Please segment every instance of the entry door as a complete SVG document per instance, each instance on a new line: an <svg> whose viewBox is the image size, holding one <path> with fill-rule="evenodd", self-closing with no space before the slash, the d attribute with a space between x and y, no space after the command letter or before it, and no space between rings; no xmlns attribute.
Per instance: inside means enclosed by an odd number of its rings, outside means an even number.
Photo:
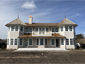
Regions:
<svg viewBox="0 0 85 64"><path fill-rule="evenodd" d="M59 39L56 39L56 47L59 47Z"/></svg>

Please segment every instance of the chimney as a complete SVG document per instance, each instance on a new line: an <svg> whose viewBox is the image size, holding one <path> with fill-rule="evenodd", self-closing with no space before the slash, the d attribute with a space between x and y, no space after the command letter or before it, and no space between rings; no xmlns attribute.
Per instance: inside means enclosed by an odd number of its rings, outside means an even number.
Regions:
<svg viewBox="0 0 85 64"><path fill-rule="evenodd" d="M33 19L32 16L29 16L29 24L32 24Z"/></svg>

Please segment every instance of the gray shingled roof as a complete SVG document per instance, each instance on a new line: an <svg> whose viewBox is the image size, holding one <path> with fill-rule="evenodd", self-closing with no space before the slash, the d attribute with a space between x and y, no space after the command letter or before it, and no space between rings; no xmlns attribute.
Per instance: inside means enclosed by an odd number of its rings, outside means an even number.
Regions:
<svg viewBox="0 0 85 64"><path fill-rule="evenodd" d="M66 18L63 18L65 19L58 24L63 25L69 25L67 24L72 25L78 26L76 25L78 24L76 24L70 20Z"/></svg>
<svg viewBox="0 0 85 64"><path fill-rule="evenodd" d="M24 21L23 23L19 18L17 18L11 22L7 24L6 25L6 26L13 25L25 25Z"/></svg>
<svg viewBox="0 0 85 64"><path fill-rule="evenodd" d="M64 18L64 20L59 23L34 23L30 24L28 23L24 23L18 18L17 18L11 22L7 24L6 25L6 26L13 25L19 25L32 26L36 26L34 27L39 26L57 26L68 25L72 25L76 26L78 25L66 18Z"/></svg>

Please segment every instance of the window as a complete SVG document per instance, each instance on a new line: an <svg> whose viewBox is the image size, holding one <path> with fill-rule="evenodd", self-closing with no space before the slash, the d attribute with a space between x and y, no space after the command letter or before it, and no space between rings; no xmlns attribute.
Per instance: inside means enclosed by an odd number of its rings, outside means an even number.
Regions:
<svg viewBox="0 0 85 64"><path fill-rule="evenodd" d="M16 26L15 29L15 31L18 31L18 26Z"/></svg>
<svg viewBox="0 0 85 64"><path fill-rule="evenodd" d="M23 27L20 27L20 31L23 31Z"/></svg>
<svg viewBox="0 0 85 64"><path fill-rule="evenodd" d="M61 45L64 45L64 39L61 39Z"/></svg>
<svg viewBox="0 0 85 64"><path fill-rule="evenodd" d="M52 32L55 32L55 30L56 29L52 28Z"/></svg>
<svg viewBox="0 0 85 64"><path fill-rule="evenodd" d="M39 39L37 39L37 41L36 45L39 45Z"/></svg>
<svg viewBox="0 0 85 64"><path fill-rule="evenodd" d="M46 30L47 33L49 31L47 27Z"/></svg>
<svg viewBox="0 0 85 64"><path fill-rule="evenodd" d="M72 26L69 26L69 30L72 31Z"/></svg>
<svg viewBox="0 0 85 64"><path fill-rule="evenodd" d="M70 39L70 45L71 45L75 44L73 43L73 39Z"/></svg>
<svg viewBox="0 0 85 64"><path fill-rule="evenodd" d="M39 28L39 34L44 34L45 30L44 32L44 28Z"/></svg>
<svg viewBox="0 0 85 64"><path fill-rule="evenodd" d="M30 32L32 32L32 28L30 26L28 29L28 32L32 33Z"/></svg>
<svg viewBox="0 0 85 64"><path fill-rule="evenodd" d="M45 45L47 45L47 39L45 39Z"/></svg>
<svg viewBox="0 0 85 64"><path fill-rule="evenodd" d="M68 31L68 26L65 26L65 31Z"/></svg>
<svg viewBox="0 0 85 64"><path fill-rule="evenodd" d="M54 45L54 39L51 40L51 45Z"/></svg>
<svg viewBox="0 0 85 64"><path fill-rule="evenodd" d="M38 32L38 28L36 26L35 31Z"/></svg>
<svg viewBox="0 0 85 64"><path fill-rule="evenodd" d="M12 26L11 29L11 31L14 31L14 26Z"/></svg>
<svg viewBox="0 0 85 64"><path fill-rule="evenodd" d="M17 45L17 39L15 39L15 45Z"/></svg>
<svg viewBox="0 0 85 64"><path fill-rule="evenodd" d="M43 39L40 39L40 45L43 45Z"/></svg>
<svg viewBox="0 0 85 64"><path fill-rule="evenodd" d="M63 31L63 25L61 28L61 31Z"/></svg>
<svg viewBox="0 0 85 64"><path fill-rule="evenodd" d="M32 45L32 39L29 39L29 45Z"/></svg>
<svg viewBox="0 0 85 64"><path fill-rule="evenodd" d="M11 41L10 45L13 45L13 39L11 39Z"/></svg>
<svg viewBox="0 0 85 64"><path fill-rule="evenodd" d="M22 39L20 39L20 45L22 45Z"/></svg>
<svg viewBox="0 0 85 64"><path fill-rule="evenodd" d="M66 39L66 45L69 45L69 39Z"/></svg>
<svg viewBox="0 0 85 64"><path fill-rule="evenodd" d="M58 32L58 28L55 28L55 31Z"/></svg>

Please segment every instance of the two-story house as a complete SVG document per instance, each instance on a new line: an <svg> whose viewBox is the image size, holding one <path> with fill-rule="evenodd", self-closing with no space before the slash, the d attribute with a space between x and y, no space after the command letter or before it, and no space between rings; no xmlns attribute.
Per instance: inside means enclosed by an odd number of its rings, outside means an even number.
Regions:
<svg viewBox="0 0 85 64"><path fill-rule="evenodd" d="M74 36L75 38L75 27L78 25L76 24L75 23L71 21L66 18L64 18L64 20L58 23L33 23L33 19L32 16L29 16L29 21L28 23L24 23L18 18L17 18L11 22L5 25L8 27L8 31L7 44L7 49L11 49L26 48L54 48L65 49L63 50L68 49L75 49Z"/></svg>

